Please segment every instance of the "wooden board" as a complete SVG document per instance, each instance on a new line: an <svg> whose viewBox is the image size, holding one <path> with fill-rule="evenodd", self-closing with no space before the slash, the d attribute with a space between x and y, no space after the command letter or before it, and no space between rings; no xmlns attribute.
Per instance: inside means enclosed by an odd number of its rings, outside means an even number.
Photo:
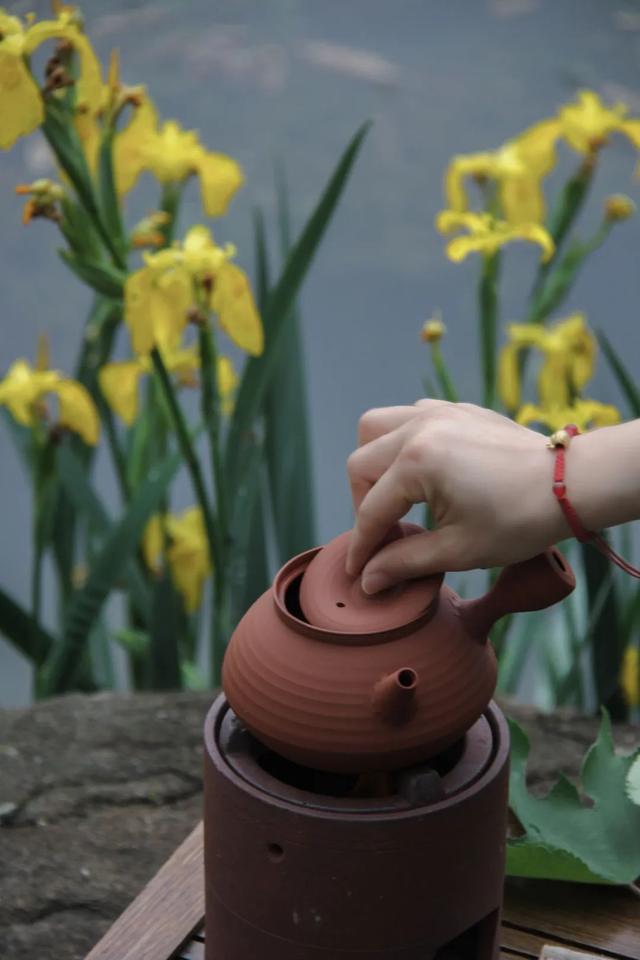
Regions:
<svg viewBox="0 0 640 960"><path fill-rule="evenodd" d="M610 960L640 960L640 899L626 888L594 886L536 881L509 880L506 885L502 937L502 960L538 960L546 944L564 949L557 954L567 960L580 960L579 954ZM188 837L88 956L85 960L204 960L204 932L202 927L204 906L203 833L201 823Z"/></svg>
<svg viewBox="0 0 640 960"><path fill-rule="evenodd" d="M89 954L85 960L169 960L183 943L203 922L204 904L203 828L202 821L191 833Z"/></svg>

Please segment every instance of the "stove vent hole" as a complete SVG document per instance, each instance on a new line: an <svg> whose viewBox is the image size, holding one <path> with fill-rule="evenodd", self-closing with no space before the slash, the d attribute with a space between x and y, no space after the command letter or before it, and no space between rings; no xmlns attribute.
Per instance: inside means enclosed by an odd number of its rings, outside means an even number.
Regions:
<svg viewBox="0 0 640 960"><path fill-rule="evenodd" d="M282 861L284 857L284 849L280 844L273 842L267 844L267 853L269 858L272 862L277 863Z"/></svg>

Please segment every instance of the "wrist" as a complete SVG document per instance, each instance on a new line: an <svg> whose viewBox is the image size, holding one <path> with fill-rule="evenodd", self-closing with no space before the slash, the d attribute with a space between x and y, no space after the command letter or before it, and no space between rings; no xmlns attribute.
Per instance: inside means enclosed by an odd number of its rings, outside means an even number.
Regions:
<svg viewBox="0 0 640 960"><path fill-rule="evenodd" d="M637 453L626 427L634 427L633 423L610 427L603 427L575 437L566 453L566 481L567 495L583 525L588 531L594 532L632 520L637 516Z"/></svg>

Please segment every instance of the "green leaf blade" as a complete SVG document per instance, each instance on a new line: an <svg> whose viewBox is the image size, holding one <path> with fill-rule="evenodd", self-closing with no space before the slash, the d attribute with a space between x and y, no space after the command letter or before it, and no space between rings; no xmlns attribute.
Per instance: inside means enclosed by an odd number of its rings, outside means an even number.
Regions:
<svg viewBox="0 0 640 960"><path fill-rule="evenodd" d="M178 453L173 453L151 473L147 481L136 493L120 521L113 526L94 560L86 583L73 597L69 605L63 639L55 648L44 666L40 686L43 696L68 689L73 685L79 658L85 647L89 633L101 611L104 603L127 564L139 546L146 523L164 496L167 488L182 463L182 456Z"/></svg>
<svg viewBox="0 0 640 960"><path fill-rule="evenodd" d="M263 405L266 391L273 374L282 345L290 329L291 310L300 288L339 200L369 127L368 123L360 128L345 151L297 242L293 247L280 277L269 297L263 318L266 327L271 330L270 342L262 357L248 359L236 401L226 444L226 458L228 481L230 488L237 482L246 454L246 447L255 421Z"/></svg>

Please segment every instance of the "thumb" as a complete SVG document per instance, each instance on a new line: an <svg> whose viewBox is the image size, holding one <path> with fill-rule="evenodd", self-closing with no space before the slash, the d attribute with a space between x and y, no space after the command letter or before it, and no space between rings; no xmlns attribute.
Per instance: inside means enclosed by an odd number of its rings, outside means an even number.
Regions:
<svg viewBox="0 0 640 960"><path fill-rule="evenodd" d="M443 530L410 535L389 544L378 551L365 567L362 574L362 587L365 593L374 594L403 581L427 576L446 571L453 567L448 559L449 550Z"/></svg>

